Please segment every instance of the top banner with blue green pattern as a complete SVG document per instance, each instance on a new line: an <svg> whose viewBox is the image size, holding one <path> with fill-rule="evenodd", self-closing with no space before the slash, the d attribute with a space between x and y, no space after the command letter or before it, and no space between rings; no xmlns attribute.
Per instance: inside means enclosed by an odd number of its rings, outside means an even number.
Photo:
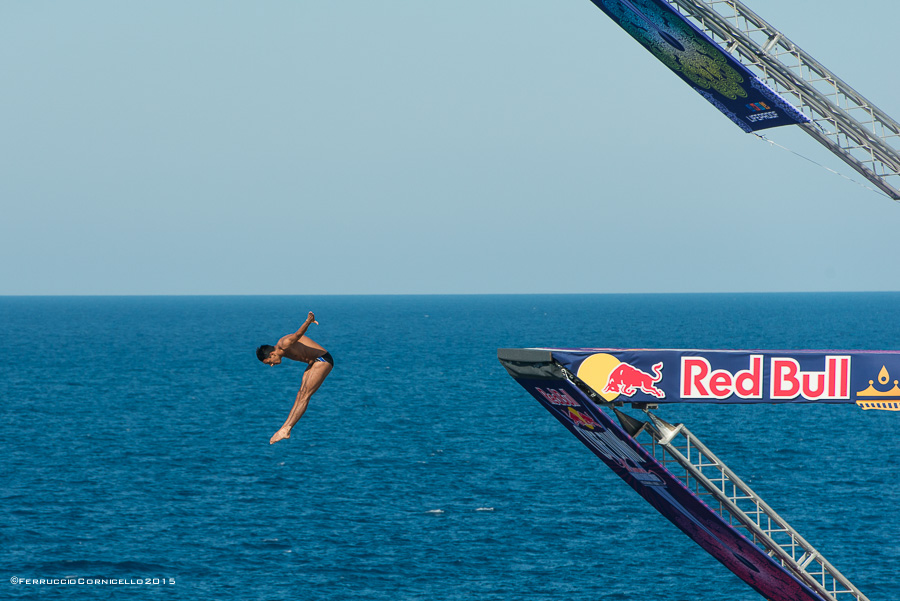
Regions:
<svg viewBox="0 0 900 601"><path fill-rule="evenodd" d="M790 104L663 0L591 0L597 6L683 80L746 132L787 125L809 122L808 118Z"/></svg>

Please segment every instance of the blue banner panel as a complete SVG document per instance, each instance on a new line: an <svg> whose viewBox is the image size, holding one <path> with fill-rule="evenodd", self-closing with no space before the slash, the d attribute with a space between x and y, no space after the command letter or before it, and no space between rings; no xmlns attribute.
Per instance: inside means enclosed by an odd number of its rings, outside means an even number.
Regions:
<svg viewBox="0 0 900 601"><path fill-rule="evenodd" d="M725 404L738 403L855 403L863 409L900 411L900 352L880 351L790 351L635 349L549 349L554 359L573 373L607 401L666 403L684 402Z"/></svg>
<svg viewBox="0 0 900 601"><path fill-rule="evenodd" d="M746 132L786 125L809 122L808 118L790 104L663 0L592 0L592 2L690 86Z"/></svg>
<svg viewBox="0 0 900 601"><path fill-rule="evenodd" d="M767 599L774 601L824 601L819 596L724 520L685 486L572 383L564 379L543 379L516 378L517 382L535 397L542 405L612 470L658 511L711 555Z"/></svg>

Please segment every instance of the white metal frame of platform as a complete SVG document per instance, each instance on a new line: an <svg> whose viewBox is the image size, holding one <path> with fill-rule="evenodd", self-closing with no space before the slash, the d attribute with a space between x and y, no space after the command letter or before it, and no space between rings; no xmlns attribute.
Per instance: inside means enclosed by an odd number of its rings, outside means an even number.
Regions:
<svg viewBox="0 0 900 601"><path fill-rule="evenodd" d="M709 36L813 121L802 126L805 131L852 167L880 190L894 200L900 200L900 124L852 88L738 0L664 0Z"/></svg>
<svg viewBox="0 0 900 601"><path fill-rule="evenodd" d="M722 461L682 424L672 425L645 409L651 422L642 422L614 408L614 410L624 428L658 461L696 495L733 527L743 532L745 536L823 598L835 601L869 601L866 597L796 531L755 493Z"/></svg>

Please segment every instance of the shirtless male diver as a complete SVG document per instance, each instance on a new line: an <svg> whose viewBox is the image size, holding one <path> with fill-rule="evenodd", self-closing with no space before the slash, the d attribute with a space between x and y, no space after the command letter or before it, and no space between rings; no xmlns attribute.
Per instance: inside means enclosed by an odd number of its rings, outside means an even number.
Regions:
<svg viewBox="0 0 900 601"><path fill-rule="evenodd" d="M294 404L285 423L270 439L270 444L290 437L291 430L306 411L310 397L315 393L332 369L334 364L332 356L321 346L305 335L309 326L314 323L318 325L313 312L309 312L307 319L296 332L282 337L275 346L263 345L257 348L256 353L258 359L267 365L274 366L282 363L282 357L308 364L302 378L302 382Z"/></svg>

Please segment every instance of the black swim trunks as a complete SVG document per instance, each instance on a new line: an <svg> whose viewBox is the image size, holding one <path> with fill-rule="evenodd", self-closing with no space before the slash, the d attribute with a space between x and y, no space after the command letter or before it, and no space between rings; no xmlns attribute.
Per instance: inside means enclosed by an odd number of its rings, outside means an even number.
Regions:
<svg viewBox="0 0 900 601"><path fill-rule="evenodd" d="M318 357L311 362L306 369L307 370L311 368L315 362L324 362L329 363L333 368L334 362L333 358L329 352L325 352L322 356Z"/></svg>

